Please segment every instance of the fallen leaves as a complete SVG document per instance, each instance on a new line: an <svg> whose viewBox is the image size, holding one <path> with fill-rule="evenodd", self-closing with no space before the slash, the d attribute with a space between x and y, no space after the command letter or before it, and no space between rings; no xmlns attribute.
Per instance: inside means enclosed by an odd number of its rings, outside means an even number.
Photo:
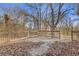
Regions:
<svg viewBox="0 0 79 59"><path fill-rule="evenodd" d="M20 43L17 43L13 44L0 47L0 55L3 56L26 56L30 55L28 51L32 48L37 48L38 47L43 43L38 42L34 43L36 42L24 42Z"/></svg>
<svg viewBox="0 0 79 59"><path fill-rule="evenodd" d="M77 55L75 56L79 55L79 41L75 41L71 42L56 42L52 44L46 53L47 56L73 56Z"/></svg>

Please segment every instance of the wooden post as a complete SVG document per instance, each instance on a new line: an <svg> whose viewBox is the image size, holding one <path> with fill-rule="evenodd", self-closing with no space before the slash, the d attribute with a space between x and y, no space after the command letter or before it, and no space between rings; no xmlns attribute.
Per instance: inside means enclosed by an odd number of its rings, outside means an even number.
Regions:
<svg viewBox="0 0 79 59"><path fill-rule="evenodd" d="M73 24L72 26L71 35L71 39L73 42L73 32L74 34L73 28Z"/></svg>
<svg viewBox="0 0 79 59"><path fill-rule="evenodd" d="M71 39L73 42L73 30L71 30Z"/></svg>
<svg viewBox="0 0 79 59"><path fill-rule="evenodd" d="M30 32L28 29L28 39L30 34L29 32Z"/></svg>
<svg viewBox="0 0 79 59"><path fill-rule="evenodd" d="M60 30L59 32L59 40L60 38Z"/></svg>

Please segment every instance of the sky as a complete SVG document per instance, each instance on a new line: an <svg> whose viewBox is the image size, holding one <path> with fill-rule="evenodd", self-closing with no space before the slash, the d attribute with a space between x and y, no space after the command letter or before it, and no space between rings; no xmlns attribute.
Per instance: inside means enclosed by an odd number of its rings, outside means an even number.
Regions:
<svg viewBox="0 0 79 59"><path fill-rule="evenodd" d="M12 3L0 3L0 14L4 13L4 12L2 8L9 8L10 6L10 8L14 7L18 7L23 8L26 6L24 4L20 4Z"/></svg>
<svg viewBox="0 0 79 59"><path fill-rule="evenodd" d="M29 8L27 6L27 4L23 3L0 3L0 8L6 8L13 7L19 7L23 9ZM63 7L63 8L62 12L64 10L69 6L69 8L75 8L76 6L76 4L65 4ZM57 4L55 4L54 6L55 10L57 8ZM45 6L44 4L42 8L46 7ZM74 13L72 10L71 13ZM0 13L1 13L1 9L0 9ZM71 6L70 7L70 5L71 5Z"/></svg>
<svg viewBox="0 0 79 59"><path fill-rule="evenodd" d="M19 7L23 9L29 8L27 7L27 4L24 4L24 3L0 3L0 8ZM69 6L69 8L72 8L72 7L75 8L76 7L75 4L66 4L63 6L63 10L62 11L65 9ZM54 5L55 10L57 8L57 4ZM42 8L44 8L45 6L44 4ZM69 5L71 5L70 7ZM73 11L71 13L72 13ZM0 10L1 11L1 10ZM1 12L0 13L1 13Z"/></svg>
<svg viewBox="0 0 79 59"><path fill-rule="evenodd" d="M28 9L29 12L31 12L33 10L27 7L27 4L21 3L0 3L0 11L0 15L4 13L4 12L1 8L7 8L12 7L10 8L14 7L18 7L24 9ZM62 9L63 12L66 8L76 8L76 4L65 4ZM73 19L78 18L78 17L75 12L76 11L71 10L73 11L70 11L68 15L73 18L70 19ZM56 11L58 5L56 4L54 4L54 7ZM45 3L42 7L44 11Z"/></svg>

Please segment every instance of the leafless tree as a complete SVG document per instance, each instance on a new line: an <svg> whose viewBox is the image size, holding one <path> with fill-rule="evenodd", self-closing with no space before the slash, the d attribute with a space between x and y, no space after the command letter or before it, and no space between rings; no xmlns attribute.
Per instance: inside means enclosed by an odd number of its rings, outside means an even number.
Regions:
<svg viewBox="0 0 79 59"><path fill-rule="evenodd" d="M77 4L77 11L76 12L79 17L79 4Z"/></svg>
<svg viewBox="0 0 79 59"><path fill-rule="evenodd" d="M9 22L10 18L8 14L6 14L4 15L4 19L5 23L4 21L5 26L5 30L8 31L9 29Z"/></svg>
<svg viewBox="0 0 79 59"><path fill-rule="evenodd" d="M51 28L52 34L53 36L53 31L54 31L56 27L59 23L66 15L66 13L67 15L69 11L72 10L73 10L73 8L65 9L63 12L62 9L64 5L63 3L59 3L58 6L57 14L55 15L56 12L54 10L54 4L48 4L50 5L51 15L52 19L51 20Z"/></svg>
<svg viewBox="0 0 79 59"><path fill-rule="evenodd" d="M68 35L70 35L73 25L73 20L72 22L71 17L66 16L62 22L61 27L62 28L60 28L62 32L64 32Z"/></svg>

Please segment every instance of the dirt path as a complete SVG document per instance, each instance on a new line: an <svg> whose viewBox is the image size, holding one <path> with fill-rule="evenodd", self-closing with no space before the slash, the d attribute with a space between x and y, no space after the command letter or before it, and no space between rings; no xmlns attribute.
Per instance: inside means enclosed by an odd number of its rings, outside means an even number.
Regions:
<svg viewBox="0 0 79 59"><path fill-rule="evenodd" d="M52 43L45 42L45 43L40 46L41 47L36 48L32 48L30 52L29 52L31 56L40 56L44 54L49 48L49 47L51 44Z"/></svg>

